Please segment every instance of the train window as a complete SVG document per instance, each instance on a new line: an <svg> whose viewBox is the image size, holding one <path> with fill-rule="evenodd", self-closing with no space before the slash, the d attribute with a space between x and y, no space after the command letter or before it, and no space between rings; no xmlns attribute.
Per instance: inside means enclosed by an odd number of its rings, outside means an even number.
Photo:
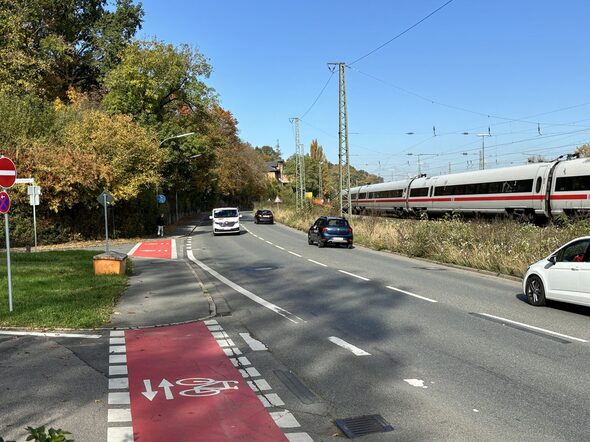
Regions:
<svg viewBox="0 0 590 442"><path fill-rule="evenodd" d="M557 178L556 182L556 186L555 190L559 192L560 191L583 191L590 190L590 175L584 176L565 177Z"/></svg>
<svg viewBox="0 0 590 442"><path fill-rule="evenodd" d="M425 187L423 188L414 188L410 189L410 196L413 197L421 197L428 196L429 187Z"/></svg>
<svg viewBox="0 0 590 442"><path fill-rule="evenodd" d="M542 184L542 178L540 177L538 177L536 183L536 185L535 192L538 193L540 192Z"/></svg>

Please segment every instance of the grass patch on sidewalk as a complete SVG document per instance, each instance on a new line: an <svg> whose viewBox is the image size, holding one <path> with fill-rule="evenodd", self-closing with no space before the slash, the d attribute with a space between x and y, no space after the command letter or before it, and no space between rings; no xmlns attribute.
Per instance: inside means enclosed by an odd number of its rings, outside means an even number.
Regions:
<svg viewBox="0 0 590 442"><path fill-rule="evenodd" d="M69 250L34 253L11 253L11 259L13 294L13 312L9 312L6 260L6 252L0 252L0 327L49 328L91 328L99 326L107 322L116 301L127 286L127 275L94 275L93 264L93 257L98 252L83 250Z"/></svg>

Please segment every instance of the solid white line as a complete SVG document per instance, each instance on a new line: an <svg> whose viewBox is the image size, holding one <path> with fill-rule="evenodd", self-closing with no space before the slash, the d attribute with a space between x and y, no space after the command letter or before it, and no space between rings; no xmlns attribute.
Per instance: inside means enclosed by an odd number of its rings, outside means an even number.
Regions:
<svg viewBox="0 0 590 442"><path fill-rule="evenodd" d="M195 258L192 251L187 251L187 257L201 268L209 273L220 281L229 286L238 292L255 302L282 316L292 322L297 324L305 321L292 313L278 306L267 301L242 287L220 274Z"/></svg>
<svg viewBox="0 0 590 442"><path fill-rule="evenodd" d="M371 354L337 337L332 336L332 337L327 338L333 343L350 351L357 356L366 356Z"/></svg>
<svg viewBox="0 0 590 442"><path fill-rule="evenodd" d="M171 255L171 259L177 259L178 255L177 254L177 246L176 241L175 239L171 239L171 244L172 248Z"/></svg>
<svg viewBox="0 0 590 442"><path fill-rule="evenodd" d="M552 335L569 339L584 343L588 343L589 341L582 339L559 333L549 330L533 326L504 318L484 313L479 313L482 315L509 323L517 325L534 330L543 332Z"/></svg>
<svg viewBox="0 0 590 442"><path fill-rule="evenodd" d="M58 333L54 332L55 333L47 332L30 332L8 331L0 331L0 335L25 336L53 337L66 338L76 338L97 339L101 337L101 335L81 334Z"/></svg>
<svg viewBox="0 0 590 442"><path fill-rule="evenodd" d="M294 252L290 251L287 252L293 255L298 257L302 257L302 256Z"/></svg>
<svg viewBox="0 0 590 442"><path fill-rule="evenodd" d="M370 281L370 279L354 274L343 270L337 270L340 272L356 278L366 281Z"/></svg>
<svg viewBox="0 0 590 442"><path fill-rule="evenodd" d="M409 292L401 289L390 286L385 286L389 289L400 292L413 297L417 298L433 303L437 303L438 301L428 298Z"/></svg>
<svg viewBox="0 0 590 442"><path fill-rule="evenodd" d="M271 245L275 245L273 243L267 240L265 240L265 242Z"/></svg>
<svg viewBox="0 0 590 442"><path fill-rule="evenodd" d="M313 263L324 267L328 267L327 265L316 261L311 259L309 259L307 260Z"/></svg>
<svg viewBox="0 0 590 442"><path fill-rule="evenodd" d="M135 252L141 245L142 243L140 242L136 244L128 253L129 256L132 256Z"/></svg>
<svg viewBox="0 0 590 442"><path fill-rule="evenodd" d="M280 246L276 245L274 246L277 248L283 250L284 250L286 249Z"/></svg>

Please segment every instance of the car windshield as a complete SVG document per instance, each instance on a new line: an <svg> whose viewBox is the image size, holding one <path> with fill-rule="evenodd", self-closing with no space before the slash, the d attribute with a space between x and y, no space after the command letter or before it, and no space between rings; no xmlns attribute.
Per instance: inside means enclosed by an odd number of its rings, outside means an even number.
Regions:
<svg viewBox="0 0 590 442"><path fill-rule="evenodd" d="M214 217L217 218L236 217L238 216L238 211L235 209L224 209L226 210L221 210L214 212Z"/></svg>
<svg viewBox="0 0 590 442"><path fill-rule="evenodd" d="M348 226L348 222L344 219L329 219L328 222L328 226L333 227L346 227Z"/></svg>
<svg viewBox="0 0 590 442"><path fill-rule="evenodd" d="M273 213L269 210L259 210L259 214L264 215L269 215Z"/></svg>

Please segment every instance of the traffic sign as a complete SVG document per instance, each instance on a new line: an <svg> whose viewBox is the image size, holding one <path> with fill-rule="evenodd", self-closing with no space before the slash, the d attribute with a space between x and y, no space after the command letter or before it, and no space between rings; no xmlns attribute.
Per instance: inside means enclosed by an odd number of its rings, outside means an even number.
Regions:
<svg viewBox="0 0 590 442"><path fill-rule="evenodd" d="M157 196L157 200L159 204L164 204L166 201L166 196L162 194L160 194Z"/></svg>
<svg viewBox="0 0 590 442"><path fill-rule="evenodd" d="M105 202L107 206L108 205L112 204L113 202L114 201L112 196L105 190L97 197L97 201L102 205L105 206Z"/></svg>
<svg viewBox="0 0 590 442"><path fill-rule="evenodd" d="M0 213L5 214L9 211L10 205L10 198L9 196L6 192L2 191L0 193Z"/></svg>
<svg viewBox="0 0 590 442"><path fill-rule="evenodd" d="M39 205L39 201L40 201L39 195L41 194L41 187L39 186L28 186L27 191L28 191L29 199L29 203L32 207L33 206Z"/></svg>
<svg viewBox="0 0 590 442"><path fill-rule="evenodd" d="M15 182L17 174L16 173L16 167L12 160L6 157L0 157L0 186L6 188L10 188Z"/></svg>

